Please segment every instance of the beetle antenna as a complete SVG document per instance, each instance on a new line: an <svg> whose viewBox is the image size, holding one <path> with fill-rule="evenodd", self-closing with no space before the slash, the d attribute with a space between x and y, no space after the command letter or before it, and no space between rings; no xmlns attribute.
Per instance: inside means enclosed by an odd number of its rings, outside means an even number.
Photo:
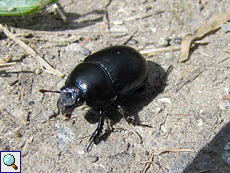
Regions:
<svg viewBox="0 0 230 173"><path fill-rule="evenodd" d="M62 93L60 91L56 91L46 90L40 89L39 92L43 93L43 94L47 92L60 93Z"/></svg>

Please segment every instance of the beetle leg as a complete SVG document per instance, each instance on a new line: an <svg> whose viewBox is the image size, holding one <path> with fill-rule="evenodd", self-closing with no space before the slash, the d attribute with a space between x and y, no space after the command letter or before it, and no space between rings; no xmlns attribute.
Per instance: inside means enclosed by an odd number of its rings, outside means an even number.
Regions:
<svg viewBox="0 0 230 173"><path fill-rule="evenodd" d="M101 115L99 121L97 128L90 138L89 141L93 140L94 143L97 144L99 135L101 134L103 127L104 123L104 119Z"/></svg>
<svg viewBox="0 0 230 173"><path fill-rule="evenodd" d="M100 139L98 139L102 131L104 123L104 119L101 115L101 111L99 111L100 116L99 121L97 128L93 134L91 136L89 140L89 143L87 147L87 151L90 151L93 143L97 144L99 140Z"/></svg>
<svg viewBox="0 0 230 173"><path fill-rule="evenodd" d="M163 76L159 78L155 84L151 86L146 89L147 91L151 90L155 87L160 86L167 77L171 71L172 71L173 67L174 66L170 65L167 70L165 74Z"/></svg>
<svg viewBox="0 0 230 173"><path fill-rule="evenodd" d="M163 82L167 77L171 71L172 71L173 67L174 66L170 65L167 70L165 74L157 80L156 84L149 88L151 89L153 87L161 85Z"/></svg>
<svg viewBox="0 0 230 173"><path fill-rule="evenodd" d="M152 126L150 125L145 124L141 124L137 122L131 117L129 115L127 112L128 111L125 111L119 104L118 106L118 110L122 115L128 123L129 124L140 126L152 128Z"/></svg>

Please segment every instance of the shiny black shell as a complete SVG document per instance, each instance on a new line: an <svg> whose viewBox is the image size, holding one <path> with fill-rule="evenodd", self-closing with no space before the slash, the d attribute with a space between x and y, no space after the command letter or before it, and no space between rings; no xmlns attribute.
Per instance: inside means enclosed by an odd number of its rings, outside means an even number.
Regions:
<svg viewBox="0 0 230 173"><path fill-rule="evenodd" d="M66 86L73 85L80 89L83 94L84 99L87 105L93 107L100 107L107 106L113 103L119 95L126 95L134 93L138 89L143 86L147 78L148 74L148 66L146 61L144 57L137 51L129 46L119 45L109 47L96 52L86 57L84 61L76 66L73 70L68 77L66 82Z"/></svg>

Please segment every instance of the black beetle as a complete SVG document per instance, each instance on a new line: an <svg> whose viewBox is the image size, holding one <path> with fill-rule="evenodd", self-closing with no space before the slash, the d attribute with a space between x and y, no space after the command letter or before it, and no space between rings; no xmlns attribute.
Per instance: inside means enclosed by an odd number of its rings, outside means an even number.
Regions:
<svg viewBox="0 0 230 173"><path fill-rule="evenodd" d="M143 56L137 51L133 48L128 46L122 45L116 45L100 50L96 52L91 55L87 56L83 62L78 64L69 75L66 81L65 85L61 90L61 92L57 91L53 91L53 92L61 93L57 105L58 109L69 118L71 117L71 113L76 107L81 106L84 102L94 110L96 114L100 117L97 129L92 135L90 139L90 146L92 142L97 143L98 138L102 130L104 122L104 117L103 112L106 108L108 106L114 103L114 102L119 96L132 94L143 86L146 82L148 75L148 66L147 62ZM128 121L134 124L134 120L125 114L121 107L119 106L120 111L119 112L123 114ZM48 92L52 92L52 91L40 90L41 93ZM163 78L169 73L169 69L166 74ZM145 125L149 127L151 126Z"/></svg>

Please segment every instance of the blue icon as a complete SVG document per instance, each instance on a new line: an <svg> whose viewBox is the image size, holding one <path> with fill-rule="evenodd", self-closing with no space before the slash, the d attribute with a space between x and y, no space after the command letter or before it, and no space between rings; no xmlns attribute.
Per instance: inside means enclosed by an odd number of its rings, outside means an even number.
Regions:
<svg viewBox="0 0 230 173"><path fill-rule="evenodd" d="M9 154L8 154L4 156L3 160L4 164L8 166L12 166L16 171L18 168L15 164L15 159L13 155Z"/></svg>

